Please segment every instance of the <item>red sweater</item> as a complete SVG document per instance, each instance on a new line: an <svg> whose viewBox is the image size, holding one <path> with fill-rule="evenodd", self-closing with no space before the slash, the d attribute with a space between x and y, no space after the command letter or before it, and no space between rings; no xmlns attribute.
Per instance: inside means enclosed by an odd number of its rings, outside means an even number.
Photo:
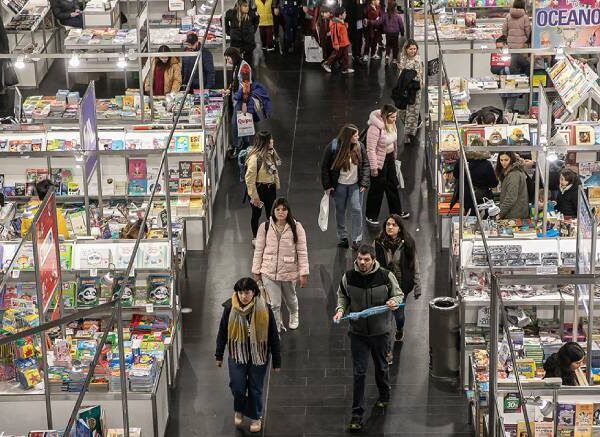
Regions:
<svg viewBox="0 0 600 437"><path fill-rule="evenodd" d="M350 45L347 28L348 24L338 18L333 18L330 23L329 26L331 34L332 45L334 49L338 50L339 49Z"/></svg>

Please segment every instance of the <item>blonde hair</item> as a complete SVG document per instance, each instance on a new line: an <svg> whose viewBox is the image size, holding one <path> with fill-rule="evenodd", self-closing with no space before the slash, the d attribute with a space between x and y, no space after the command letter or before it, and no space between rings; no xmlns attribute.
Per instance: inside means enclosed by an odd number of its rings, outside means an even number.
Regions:
<svg viewBox="0 0 600 437"><path fill-rule="evenodd" d="M381 117L384 123L385 130L389 133L398 131L395 123L388 123L388 118L393 114L397 114L398 110L394 105L388 104L384 104L380 111Z"/></svg>

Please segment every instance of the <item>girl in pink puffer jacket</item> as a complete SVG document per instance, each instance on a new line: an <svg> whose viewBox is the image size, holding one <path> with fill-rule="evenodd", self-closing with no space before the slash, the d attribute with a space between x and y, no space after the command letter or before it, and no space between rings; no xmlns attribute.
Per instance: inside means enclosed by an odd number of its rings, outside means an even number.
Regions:
<svg viewBox="0 0 600 437"><path fill-rule="evenodd" d="M262 280L269 297L270 302L278 327L278 331L285 331L281 315L281 308L282 296L289 311L290 317L288 325L290 329L297 329L299 322L298 300L295 292L296 282L299 281L301 288L305 287L309 273L306 236L305 231L300 223L294 219L286 198L278 198L274 203L270 219L259 227L257 235L253 260L252 273L257 281Z"/></svg>

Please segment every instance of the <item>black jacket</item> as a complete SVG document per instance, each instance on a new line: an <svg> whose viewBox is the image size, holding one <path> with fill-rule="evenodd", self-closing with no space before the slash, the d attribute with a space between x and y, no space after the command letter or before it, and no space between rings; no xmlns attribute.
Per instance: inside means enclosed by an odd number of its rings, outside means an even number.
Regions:
<svg viewBox="0 0 600 437"><path fill-rule="evenodd" d="M482 203L483 196L491 200L493 194L491 189L497 187L499 183L493 167L491 163L488 159L490 154L483 152L467 152L468 165L477 199L477 203ZM457 161L453 170L453 175L455 179L455 185L450 207L451 209L459 200L460 170L460 162ZM475 216L474 204L467 183L465 183L464 202L464 211L470 210L470 215Z"/></svg>
<svg viewBox="0 0 600 437"><path fill-rule="evenodd" d="M52 11L55 17L60 20L64 20L69 18L71 13L76 11L77 9L81 9L81 6L78 1L62 0L51 0Z"/></svg>
<svg viewBox="0 0 600 437"><path fill-rule="evenodd" d="M225 348L228 342L228 324L232 306L231 297L221 305L224 307L216 341L216 347L215 358L221 362L223 359ZM277 329L277 325L272 311L270 305L268 305L269 316L268 349L272 357L272 364L273 368L281 368L281 356L279 335Z"/></svg>
<svg viewBox="0 0 600 437"><path fill-rule="evenodd" d="M259 23L259 19L254 10L250 9L249 12L249 19L241 23L238 20L237 11L234 9L229 9L225 15L225 32L231 39L230 45L233 47L239 48L245 51L254 49L256 45L255 40L255 34Z"/></svg>
<svg viewBox="0 0 600 437"><path fill-rule="evenodd" d="M202 52L201 64L204 84L203 89L209 89L214 88L215 84L215 72L213 58L212 54L207 49L203 49ZM190 79L196 58L191 56L187 57L182 57L182 82L185 86ZM200 89L199 83L198 70L192 80L192 89Z"/></svg>
<svg viewBox="0 0 600 437"><path fill-rule="evenodd" d="M357 25L357 21L364 19L364 9L366 5L366 1L362 0L342 0L342 5L345 9L347 14L346 21L348 24L348 31L352 34L358 32Z"/></svg>
<svg viewBox="0 0 600 437"><path fill-rule="evenodd" d="M578 187L573 184L570 188L563 193L559 191L557 198L557 203L555 209L560 212L564 215L576 218L577 217L578 201Z"/></svg>
<svg viewBox="0 0 600 437"><path fill-rule="evenodd" d="M392 91L392 98L397 108L406 110L407 106L415 104L417 93L421 88L420 82L418 76L417 71L413 69L404 69L400 74L396 86Z"/></svg>
<svg viewBox="0 0 600 437"><path fill-rule="evenodd" d="M415 271L415 261L411 268L409 256L407 253L405 245L401 245L398 249L400 252L399 262L397 266L387 263L386 254L386 250L383 244L379 240L375 240L374 245L375 245L376 259L380 264L381 266L394 273L405 296L413 290L416 284ZM418 294L420 295L420 290L418 290Z"/></svg>
<svg viewBox="0 0 600 437"><path fill-rule="evenodd" d="M340 171L332 168L337 152L337 137L325 149L322 157L321 170L321 179L324 190L337 187ZM358 186L366 189L369 188L370 182L370 166L366 150L362 143L360 143L361 154L358 169Z"/></svg>

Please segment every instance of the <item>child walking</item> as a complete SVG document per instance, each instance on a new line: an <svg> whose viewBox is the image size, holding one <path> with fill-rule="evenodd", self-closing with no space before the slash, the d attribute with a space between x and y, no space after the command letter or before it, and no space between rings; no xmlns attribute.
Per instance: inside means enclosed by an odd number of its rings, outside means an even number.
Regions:
<svg viewBox="0 0 600 437"><path fill-rule="evenodd" d="M259 18L259 29L262 49L269 52L274 50L273 40L274 30L273 7L272 0L256 0L256 7Z"/></svg>
<svg viewBox="0 0 600 437"><path fill-rule="evenodd" d="M349 55L349 51L350 43L348 35L348 26L345 22L346 14L346 10L341 6L336 12L334 17L330 24L331 41L332 41L333 50L330 56L322 65L323 69L329 73L331 72L331 66L335 61L339 59L342 65L342 74L350 74L354 72L354 69L350 68Z"/></svg>
<svg viewBox="0 0 600 437"><path fill-rule="evenodd" d="M377 48L381 30L381 8L379 4L379 0L371 0L365 9L366 32L365 33L365 43L363 55L363 61L366 62L369 60L369 56L374 60L378 60L379 56L377 53Z"/></svg>
<svg viewBox="0 0 600 437"><path fill-rule="evenodd" d="M386 57L385 62L386 66L392 62L396 63L399 55L399 37L404 35L404 26L402 17L398 12L396 0L388 0L386 12L382 14L382 28L383 32L386 36L386 44L385 53Z"/></svg>

